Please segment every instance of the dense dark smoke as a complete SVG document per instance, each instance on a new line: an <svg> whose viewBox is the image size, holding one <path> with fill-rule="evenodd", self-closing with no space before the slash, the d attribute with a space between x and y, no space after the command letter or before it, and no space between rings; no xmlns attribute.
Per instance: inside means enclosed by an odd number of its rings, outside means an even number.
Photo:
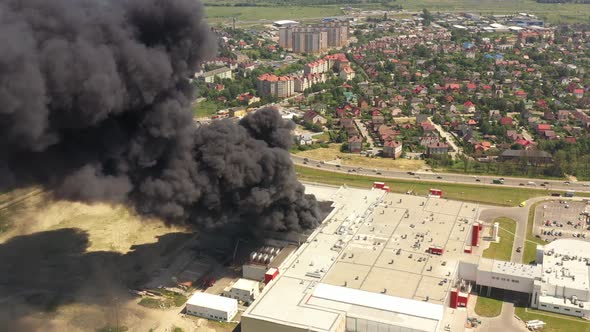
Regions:
<svg viewBox="0 0 590 332"><path fill-rule="evenodd" d="M198 128L194 125L189 105L193 93L188 79L201 61L215 52L215 39L203 19L203 8L197 0L0 0L0 175L0 186L6 188L42 183L59 197L73 200L121 202L130 204L141 213L158 216L169 222L186 222L202 227L213 227L240 222L249 226L281 231L298 230L316 225L319 213L315 199L304 194L303 186L297 181L288 154L291 126L273 110L261 110L237 123L222 121Z"/></svg>

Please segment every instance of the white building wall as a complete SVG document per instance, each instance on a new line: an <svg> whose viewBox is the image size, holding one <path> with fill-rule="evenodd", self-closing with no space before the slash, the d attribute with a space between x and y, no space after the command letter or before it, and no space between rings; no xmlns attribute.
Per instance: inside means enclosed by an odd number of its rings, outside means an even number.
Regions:
<svg viewBox="0 0 590 332"><path fill-rule="evenodd" d="M237 313L237 300L235 307L227 311L219 310L202 306L199 306L187 303L186 307L186 311L188 314L208 319L222 321L230 321Z"/></svg>
<svg viewBox="0 0 590 332"><path fill-rule="evenodd" d="M590 316L590 309L586 308L578 308L580 307L575 308L564 306L559 304L543 302L542 299L539 304L539 310L547 311L561 314L574 316L579 317L586 317Z"/></svg>
<svg viewBox="0 0 590 332"><path fill-rule="evenodd" d="M346 332L431 332L431 330L420 329L419 327L412 328L400 326L397 326L379 322L367 320L367 319L351 317L346 317Z"/></svg>
<svg viewBox="0 0 590 332"><path fill-rule="evenodd" d="M460 261L458 265L458 277L462 279L473 281L477 281L477 276L478 264L469 262Z"/></svg>
<svg viewBox="0 0 590 332"><path fill-rule="evenodd" d="M248 265L243 265L243 268L242 273L243 278L252 280L263 281L267 269L265 265L246 264Z"/></svg>

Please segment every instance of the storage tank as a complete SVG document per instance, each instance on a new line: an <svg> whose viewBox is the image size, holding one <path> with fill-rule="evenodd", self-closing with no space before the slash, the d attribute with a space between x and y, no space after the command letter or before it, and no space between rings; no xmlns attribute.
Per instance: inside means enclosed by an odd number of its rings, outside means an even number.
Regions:
<svg viewBox="0 0 590 332"><path fill-rule="evenodd" d="M472 229L472 238L471 245L474 246L478 246L479 236L479 222L478 224L477 222L473 224Z"/></svg>
<svg viewBox="0 0 590 332"><path fill-rule="evenodd" d="M492 237L494 241L497 241L499 234L499 223L495 222L493 225L492 233Z"/></svg>

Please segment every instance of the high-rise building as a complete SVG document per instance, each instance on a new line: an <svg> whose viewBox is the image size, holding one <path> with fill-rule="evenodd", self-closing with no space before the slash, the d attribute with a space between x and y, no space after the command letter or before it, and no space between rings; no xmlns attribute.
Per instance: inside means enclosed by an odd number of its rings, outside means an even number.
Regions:
<svg viewBox="0 0 590 332"><path fill-rule="evenodd" d="M315 54L323 52L332 47L341 47L347 45L348 41L348 22L332 22L330 23L325 23L303 27L282 27L279 31L279 45L284 48L291 50L296 53L308 53Z"/></svg>
<svg viewBox="0 0 590 332"><path fill-rule="evenodd" d="M293 46L293 29L295 28L288 26L290 27L281 27L279 30L279 44L282 48L290 50L292 50Z"/></svg>
<svg viewBox="0 0 590 332"><path fill-rule="evenodd" d="M294 94L294 81L293 77L289 76L277 76L273 74L262 74L258 79L257 86L258 94L261 96L267 96L279 98L285 98L290 96Z"/></svg>

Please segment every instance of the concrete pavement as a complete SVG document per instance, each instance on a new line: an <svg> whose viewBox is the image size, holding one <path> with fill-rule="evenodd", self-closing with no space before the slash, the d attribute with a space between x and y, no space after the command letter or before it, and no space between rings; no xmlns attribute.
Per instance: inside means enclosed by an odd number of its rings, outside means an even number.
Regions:
<svg viewBox="0 0 590 332"><path fill-rule="evenodd" d="M302 166L315 167L319 164L321 169L334 172L345 173L350 173L368 176L377 176L387 178L420 181L425 181L447 183L459 183L488 186L499 186L519 188L532 188L541 190L545 189L548 195L553 190L558 190L562 191L571 190L575 190L581 192L590 192L590 182L572 182L568 184L560 180L553 180L507 177L504 178L504 184L492 184L492 180L500 177L498 176L478 176L466 174L446 173L418 171L414 172L409 172L401 170L386 170L374 168L363 168L343 165L339 168L334 165L319 163L329 161L327 160L316 160L302 157L292 154L291 158L294 163ZM528 185L529 181L535 185ZM542 188L541 184L545 185Z"/></svg>

